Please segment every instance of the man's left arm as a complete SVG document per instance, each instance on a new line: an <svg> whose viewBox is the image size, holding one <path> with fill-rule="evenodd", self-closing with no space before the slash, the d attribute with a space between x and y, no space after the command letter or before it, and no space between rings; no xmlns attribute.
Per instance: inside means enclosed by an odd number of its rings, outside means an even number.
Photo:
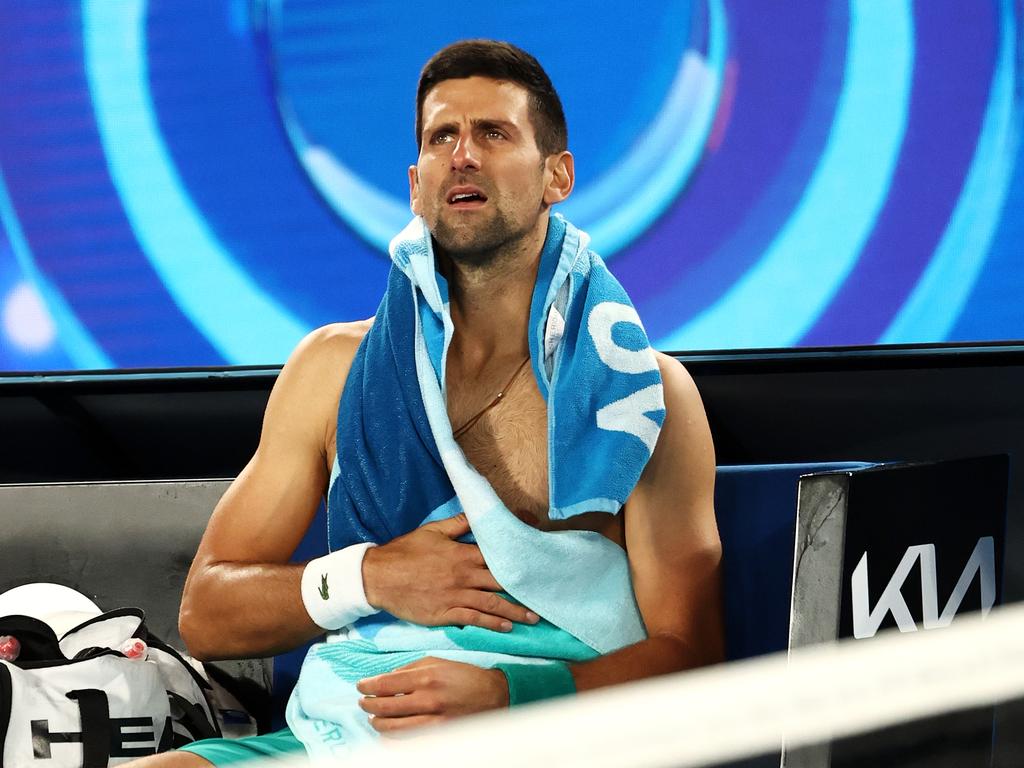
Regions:
<svg viewBox="0 0 1024 768"><path fill-rule="evenodd" d="M582 691L722 661L724 653L720 573L721 549L713 507L715 460L710 432L701 399L692 378L675 359L659 354L667 414L655 450L624 508L625 538L635 595L649 638L599 658L570 666L578 690ZM359 682L358 689L367 696L360 705L373 716L374 727L385 734L508 705L508 689L501 671L482 669L458 662L427 658L391 673Z"/></svg>
<svg viewBox="0 0 1024 768"><path fill-rule="evenodd" d="M623 510L626 544L635 594L649 639L571 668L580 691L718 662L724 658L721 586L721 548L713 506L715 460L710 430L699 394L691 377L676 360L659 354L667 413L654 453Z"/></svg>

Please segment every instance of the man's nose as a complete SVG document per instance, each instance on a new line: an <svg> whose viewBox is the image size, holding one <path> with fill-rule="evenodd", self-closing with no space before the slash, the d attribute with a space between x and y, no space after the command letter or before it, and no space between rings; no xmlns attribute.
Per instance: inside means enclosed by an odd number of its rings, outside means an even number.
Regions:
<svg viewBox="0 0 1024 768"><path fill-rule="evenodd" d="M460 136L455 145L452 155L452 170L460 172L471 170L479 170L480 166L478 148L470 135Z"/></svg>

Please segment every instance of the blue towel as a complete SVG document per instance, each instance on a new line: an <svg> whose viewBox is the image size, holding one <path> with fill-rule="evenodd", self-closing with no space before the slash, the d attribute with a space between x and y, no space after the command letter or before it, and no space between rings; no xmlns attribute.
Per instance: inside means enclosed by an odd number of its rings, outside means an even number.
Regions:
<svg viewBox="0 0 1024 768"><path fill-rule="evenodd" d="M391 243L392 268L384 300L352 363L339 410L337 454L328 496L328 540L332 550L362 541L385 542L428 522L464 512L491 572L508 594L543 618L537 626L518 625L508 634L471 627L426 628L381 613L360 621L310 649L288 707L288 723L313 756L342 756L350 746L375 735L357 704L354 682L430 655L489 667L504 661L583 660L635 643L647 636L633 594L626 555L619 546L593 531L540 531L518 520L468 461L454 439L446 408L445 357L453 332L446 281L437 271L430 236L422 220L416 217ZM598 256L587 248L589 237L557 215L551 216L528 319L532 372L548 406L549 516L558 520L583 512L617 513L634 487L653 450L664 418L662 383L655 356L629 298Z"/></svg>

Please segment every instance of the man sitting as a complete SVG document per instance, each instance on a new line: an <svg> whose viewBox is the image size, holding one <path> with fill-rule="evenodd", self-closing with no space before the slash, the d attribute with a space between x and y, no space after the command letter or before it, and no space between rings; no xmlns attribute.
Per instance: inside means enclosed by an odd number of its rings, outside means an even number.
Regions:
<svg viewBox="0 0 1024 768"><path fill-rule="evenodd" d="M719 661L722 655L719 567L721 553L712 505L715 462L710 434L698 392L681 364L644 346L614 349L614 323L638 323L616 314L580 321L580 335L604 332L605 354L658 380L644 391L659 398L649 431L622 437L621 413L603 408L596 422L644 453L625 504L554 514L550 481L564 456L551 446L560 426L549 424L556 383L545 379L546 366L565 365L557 333L575 316L548 314L543 340L531 342L531 317L547 253L554 259L576 230L550 212L573 191L574 169L561 102L535 58L506 43L465 40L432 56L419 79L416 116L417 164L409 168L410 199L436 260L436 276L426 275L417 302L442 283L448 293L436 316L450 319L435 383L429 382L430 363L419 359L413 372L426 396L438 385L448 424L430 426L445 468L464 458L487 482L502 504L533 531L628 556L627 580L642 624L634 642L605 651L592 647L553 670L530 698L609 685ZM358 540L304 566L288 562L334 480L361 459L337 424L344 423L353 397L372 398L374 368L364 361L374 320L321 327L301 342L282 371L269 400L258 450L215 509L186 583L180 618L181 635L196 658L221 659L273 655L382 611L377 627L449 627L450 636L511 639L557 620L521 604L528 601L492 573L482 530L456 477L457 506L413 508L415 500L385 509L377 530L330 507L328 514ZM511 704L517 697L516 671L429 654L355 682L362 719L377 733L389 734ZM265 754L301 752L304 744L289 730L236 743L213 740L141 761L147 765L221 765ZM289 706L289 722L328 723L300 691ZM367 439L395 443L402 437L374 434L374 424L397 417L365 407L361 415ZM415 487L414 467L399 460L377 469ZM339 648L375 639L361 624L334 637ZM373 143L373 115L352 121L354 139ZM559 582L560 573L532 574L530 551L521 558L523 577ZM395 345L428 349L418 325ZM398 324L382 306L376 321L398 335ZM587 379L559 384L587 392ZM597 471L616 471L617 454ZM515 520L501 520L509 530L527 530ZM457 541L474 529L480 543ZM383 489L400 500L406 486ZM380 387L405 386L389 377ZM444 448L454 439L462 455ZM495 644L507 656L512 645Z"/></svg>

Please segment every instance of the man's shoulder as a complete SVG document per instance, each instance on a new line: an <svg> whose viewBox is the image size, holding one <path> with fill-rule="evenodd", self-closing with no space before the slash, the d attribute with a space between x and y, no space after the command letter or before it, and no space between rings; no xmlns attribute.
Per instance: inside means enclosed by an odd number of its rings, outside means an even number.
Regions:
<svg viewBox="0 0 1024 768"><path fill-rule="evenodd" d="M305 344L309 346L319 354L329 355L334 354L352 354L374 323L374 317L363 320L332 323L320 327L310 332L299 345Z"/></svg>
<svg viewBox="0 0 1024 768"><path fill-rule="evenodd" d="M298 372L314 369L348 367L355 355L360 343L373 324L373 317L366 320L334 323L317 328L305 336L296 347L285 366Z"/></svg>
<svg viewBox="0 0 1024 768"><path fill-rule="evenodd" d="M680 361L665 353L655 352L662 378L664 400L666 413L661 435L656 446L653 458L665 459L667 454L679 454L683 451L702 446L713 452L707 427L707 418L700 393L693 378Z"/></svg>
<svg viewBox="0 0 1024 768"><path fill-rule="evenodd" d="M316 409L319 404L330 410L336 405L345 380L360 343L372 325L373 318L361 321L330 324L313 330L300 341L285 364L275 386L279 399L306 404L307 409Z"/></svg>
<svg viewBox="0 0 1024 768"><path fill-rule="evenodd" d="M670 355L655 350L655 355L662 378L667 397L671 394L674 398L681 398L687 401L692 401L695 396L699 403L700 400L696 386L691 376L683 364L678 360Z"/></svg>

